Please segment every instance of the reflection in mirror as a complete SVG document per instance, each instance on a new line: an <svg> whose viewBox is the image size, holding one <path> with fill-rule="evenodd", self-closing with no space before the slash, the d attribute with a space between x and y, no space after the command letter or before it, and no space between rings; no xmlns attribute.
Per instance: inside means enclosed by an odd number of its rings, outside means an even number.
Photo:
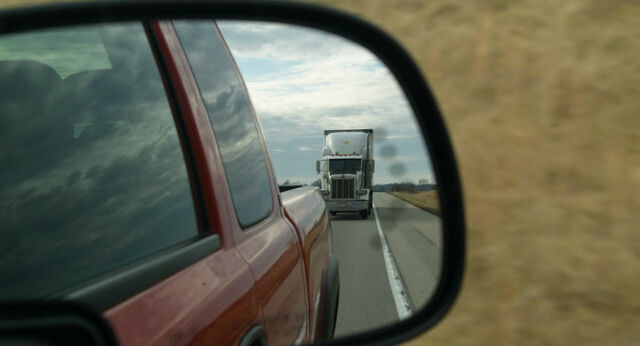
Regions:
<svg viewBox="0 0 640 346"><path fill-rule="evenodd" d="M301 27L251 22L219 22L186 20L157 23L123 22L73 26L0 36L0 253L0 299L78 299L105 313L123 344L235 344L262 327L270 344L291 344L332 338L334 324L336 337L373 329L408 317L427 303L440 276L441 238L437 186L424 141L405 96L389 70L370 52L341 38ZM224 43L224 37L248 87L249 98ZM269 156L253 117L252 103L265 135ZM171 70L169 62L182 59L183 69ZM270 163L283 193L277 196ZM208 163L217 170L199 170ZM169 47L168 40L178 40L180 44Z"/></svg>
<svg viewBox="0 0 640 346"><path fill-rule="evenodd" d="M81 282L92 279L173 245L195 238L198 233L187 173L170 106L143 26L140 22L85 26L0 36L0 154L0 253L0 298L5 299L30 299L48 296Z"/></svg>
<svg viewBox="0 0 640 346"><path fill-rule="evenodd" d="M399 85L385 65L367 50L342 38L315 30L288 25L255 22L219 21L219 25L247 85L252 102L263 129L278 183L292 188L296 185L313 185L319 187L327 203L331 215L332 249L339 261L341 285L336 330L337 337L376 328L408 317L426 304L439 279L441 251L441 224L436 181L422 135L411 109Z"/></svg>

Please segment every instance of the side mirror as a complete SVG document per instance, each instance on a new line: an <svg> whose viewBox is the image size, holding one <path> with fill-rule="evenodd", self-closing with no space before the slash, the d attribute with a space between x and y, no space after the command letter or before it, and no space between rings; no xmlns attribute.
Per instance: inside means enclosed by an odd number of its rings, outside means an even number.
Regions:
<svg viewBox="0 0 640 346"><path fill-rule="evenodd" d="M337 197L332 201L334 209L315 208L322 217L313 216L308 205L303 205L301 213L309 220L333 227L332 236L375 235L378 239L373 247L367 242L359 242L378 252L380 269L372 281L385 295L384 315L376 316L366 311L383 306L380 300L370 300L360 304L361 298L350 299L345 293L347 285L339 286L339 280L329 280L322 278L316 282L325 282L324 296L332 298L320 300L319 295L298 300L301 311L322 311L318 325L309 325L307 321L316 321L306 314L284 314L276 316L281 310L273 308L270 315L262 318L267 339L283 335L289 343L316 342L328 343L338 323L337 344L366 344L370 343L393 344L400 343L421 333L437 324L448 312L456 298L461 287L464 267L465 227L462 192L456 161L446 127L434 97L422 73L410 56L395 40L373 25L351 15L309 4L286 2L249 0L240 2L188 0L126 1L104 1L81 2L28 7L0 12L0 39L4 38L14 45L12 49L1 51L0 62L6 62L3 71L0 65L0 82L10 90L16 85L11 78L20 77L30 83L31 93L21 93L26 101L34 100L38 102L23 102L20 106L27 110L33 108L46 115L46 124L53 130L66 121L55 121L45 102L66 100L63 96L74 90L83 90L84 81L103 82L122 81L122 78L112 78L112 73L135 77L131 80L145 82L161 91L159 95L170 98L157 106L166 108L170 127L177 126L181 135L172 150L189 163L186 168L194 174L188 177L216 176L210 182L224 181L225 176L216 174L223 169L222 163L218 166L207 165L196 158L207 157L209 147L224 136L213 136L212 129L207 127L206 108L210 106L200 99L206 94L199 93L198 78L213 80L210 96L214 96L219 106L236 110L244 114L253 114L250 106L236 107L237 100L244 100L242 81L231 80L226 83L219 83L207 73L200 73L192 67L198 62L216 60L216 54L199 54L202 47L214 47L212 51L225 59L229 53L225 44L210 44L215 35L209 35L204 38L205 45L199 45L200 35L203 31L191 26L195 21L230 43L230 36L219 30L217 21L234 21L252 24L284 25L315 32L308 41L302 41L292 50L273 50L273 54L266 57L280 56L286 60L284 64L262 64L256 71L267 83L261 86L270 93L281 91L280 95L270 98L268 103L277 104L279 108L270 114L279 114L282 106L288 106L296 112L288 118L282 117L275 121L275 126L297 121L308 128L296 128L280 127L272 133L288 132L297 142L278 148L280 152L293 153L299 156L292 160L288 171L302 174L311 173L309 168L318 156L301 159L305 152L316 152L311 143L318 143L319 135L311 135L303 141L298 139L311 132L308 124L321 124L325 126L351 126L350 131L378 126L383 130L396 130L398 122L415 131L414 141L405 146L388 140L393 137L377 136L381 155L377 157L379 169L375 179L380 185L366 187L371 192L364 198L356 198L357 187L352 178L345 174L332 181L331 194L327 200ZM245 325L228 323L233 316L252 316L263 310L255 304L233 304L213 299L208 284L220 273L233 273L242 278L247 285L252 285L255 278L251 276L249 270L233 270L232 264L240 268L248 264L240 258L231 262L215 261L218 255L226 251L214 252L229 244L235 244L238 236L238 244L252 244L248 248L267 240L275 241L282 238L266 236L267 232L240 232L239 226L233 226L222 214L214 213L216 205L214 198L222 198L226 202L221 204L229 214L238 213L233 204L237 200L222 189L214 190L211 185L188 184L186 179L187 196L196 201L198 223L193 226L193 238L187 238L178 245L175 252L164 252L165 247L158 247L161 257L140 258L144 265L108 276L101 277L105 267L94 273L97 279L104 280L86 287L69 287L70 292L54 292L64 299L84 299L101 307L100 311L109 311L105 309L143 290L154 291L154 297L162 297L168 286L156 284L171 274L188 266L197 266L198 272L207 275L174 275L183 278L197 278L197 285L179 285L179 297L162 305L162 309L143 302L146 310L122 308L118 310L117 318L109 315L115 333L122 339L127 336L142 343L153 343L159 332L150 327L176 326L183 329L170 332L164 328L161 332L165 335L176 336L175 344L186 344L192 341L188 338L202 337L203 343L216 343L214 338L243 337L235 327L251 330L239 344L251 344L261 338L260 326L252 326L259 319L250 319ZM297 90L288 85L287 93L283 93L278 84L270 84L278 75L264 73L267 66L293 66L291 55L305 57L309 47L320 47L322 42L330 42L325 48L346 42L366 52L353 55L357 58L367 54L371 56L363 73L355 75L358 89L363 85L380 85L368 82L367 76L378 75L388 77L393 83L394 88L377 88L381 96L392 98L404 107L401 113L406 118L399 122L394 114L382 111L372 112L352 112L350 107L341 106L341 111L353 114L371 114L373 118L359 117L362 123L342 122L302 119L299 112L300 106L290 93ZM114 112L114 121L100 123L94 112L87 112L88 120L80 116L75 120L73 133L79 138L70 138L72 131L40 131L51 135L46 144L60 149L72 148L76 146L57 144L85 140L82 135L97 133L111 134L132 133L137 129L148 131L147 127L136 123L137 117L117 118L118 115L136 114L138 110L146 110L148 114L156 115L155 108L139 102L132 106L126 105L132 112ZM424 251L400 251L397 246L412 243L396 237L403 232L396 231L386 238L381 228L389 226L396 230L401 220L412 220L411 213L420 213L420 218L424 219L427 212L424 208L414 208L410 205L413 197L430 198L427 202L435 202L439 208L438 216L429 212L430 225L438 225L432 233L438 237L436 242L421 242L430 249L430 254L437 264L426 263ZM239 136L229 129L227 137L232 145L226 147L230 154L245 160L231 160L242 178L247 172L247 183L236 186L271 187L251 179L250 173L271 171L270 167L259 166L268 160L255 160L253 156L234 155L236 147L262 146L264 138L256 138L246 135L247 141L234 141ZM255 290L242 287L229 286L229 297L238 297L266 305L265 298L271 299L268 307L279 307L290 303L287 296L273 294L257 285ZM427 177L436 181L438 189L437 193L421 190L402 175L413 169L407 157L413 158L417 157L430 163L429 175L421 175L414 179ZM369 257L365 257L358 268L349 272L346 265L349 255L356 253L350 243L337 241L343 248L342 257L337 256L336 261L342 262L339 277L337 264L327 273L335 273L330 277L351 279L364 267L374 268ZM14 101L19 92L1 94L0 117L5 127L8 120L33 121L19 117L32 112L15 112ZM82 103L93 104L96 98L104 102L114 99L146 101L151 88L134 88L135 95L128 95L121 89L103 89L114 93L102 98L94 97ZM307 80L310 86L332 83L335 76L345 76L338 70L345 67L344 60L334 59L331 72L312 73ZM296 278L293 270L274 271L278 276L264 275L262 282L290 283L289 278L300 283L300 287L309 287L307 283L312 281L304 276L304 270ZM215 314L210 311L198 314L189 309L197 305L187 302L206 303L218 309L215 323L205 324L200 317ZM356 143L344 137L340 142L339 159L344 161L345 171L355 159L351 150L342 152L342 148L354 148ZM297 230L308 233L325 252L333 251L329 245L332 239L317 237L316 226ZM271 263L290 265L291 261L272 261L273 257L266 252L262 252L254 258L256 267L266 267ZM145 45L128 44L127 35L120 35L120 25L134 28ZM148 61L162 65L145 73L137 74L131 62ZM89 42L99 42L96 49L86 49L82 40L78 44L64 30L78 32ZM73 50L66 56L60 56L60 52L51 41L50 36L66 42ZM339 316L345 312L352 312L353 320L352 331L344 332L340 329L344 320ZM306 93L309 98L315 97L312 103L324 106L333 98L321 94ZM241 211L247 215L256 213L255 208L259 203L247 196L239 195L251 208ZM272 27L261 31L269 40L280 37L297 39L300 35L280 36L273 33ZM230 227L226 229L216 230L215 236L203 237L211 223ZM83 187L85 176L71 172L68 181ZM32 138L20 135L20 129L32 130L30 127L6 126L15 138ZM206 256L211 263L228 264L229 268L213 271L203 262ZM357 215L365 232L352 232L356 224L347 213ZM262 219L269 221L255 223L255 228L266 229L272 225L283 225L269 219ZM15 187L8 179L0 188L4 197L3 186L15 196L29 195L9 190ZM360 290L374 291L376 287L359 283L353 293L362 295ZM121 168L124 161L117 156L114 162L118 172L125 176L128 170ZM227 129L237 125L239 117L225 117ZM93 339L71 339L66 344L91 344ZM141 220L131 218L134 225L140 222L163 223L163 219L153 220L149 217ZM146 60L130 58L136 47L140 48ZM279 199L263 193L269 198L262 205L270 208ZM157 155L159 163L168 162L167 167L175 167L175 161L168 160L162 155ZM131 328L131 321L155 321L138 328ZM166 189L170 185L164 184L160 193L148 196L173 196ZM429 274L429 290L426 294L425 281L415 273ZM96 340L105 339L104 344L116 343L108 332ZM291 320L304 327L294 329L281 327ZM91 169L95 156L81 162L83 168ZM176 213L173 207L169 210L162 210L162 217L168 219ZM372 172L376 169L372 155L366 164L366 168ZM396 155L395 145L400 151L418 149L410 155ZM426 271L412 265L414 257L425 265ZM42 146L30 146L36 157L41 155ZM220 76L231 75L242 70L230 65L229 72ZM82 271L64 273L75 281ZM43 59L37 60L28 52L42 48L38 54ZM351 101L348 93L344 93L333 99ZM103 52L103 61L95 61L94 52ZM330 112L322 111L318 117L330 115L334 118L343 119ZM255 30L235 31L239 38ZM303 187L291 191L287 195L295 197L297 191L305 191ZM46 271L37 268L34 275L44 276ZM71 58L83 59L82 64L70 63ZM17 54L23 54L21 64L15 64ZM316 172L321 174L321 160L316 162ZM277 215L275 207L273 213L255 215L256 221L263 215ZM62 250L53 247L50 252L42 252L42 256ZM402 279L411 278L406 285L407 289L402 288ZM207 185L212 192L209 196L202 193ZM323 63L332 59L324 55L319 55ZM157 83L146 76L154 74L158 76ZM23 292L18 289L14 289L15 296L22 297ZM175 313L168 313L164 305L173 307ZM202 150L195 150L189 143L197 143ZM324 304L326 308L314 308L313 303ZM320 197L314 188L307 191L312 191L317 201ZM185 317L179 323L174 320L175 315ZM362 159L357 159L357 168L361 169ZM405 257L393 259L395 254L405 254ZM43 280L47 291L53 286ZM377 222L365 221L370 216L375 218ZM301 247L313 243L299 241ZM99 149L109 147L96 142ZM339 232L338 227L344 227L348 232ZM187 49L194 49L194 54L187 54ZM379 114L393 114L386 119ZM55 200L47 195L41 200ZM377 69L378 73L369 73L371 68ZM165 146L157 145L158 150L165 150ZM8 163L0 162L3 168L15 160ZM121 218L127 218L129 213L122 213ZM125 249L127 244L115 242ZM249 49L240 53L248 51L255 52L260 49ZM52 296L43 289L46 298ZM23 341L22 337L8 341ZM6 310L0 305L0 311L4 314ZM101 82L90 85L105 86ZM320 128L315 130L317 134L322 133ZM223 65L213 64L213 69ZM372 95L363 93L365 99ZM371 108L369 100L364 105ZM200 136L208 130L207 137ZM274 343L286 344L275 339ZM199 300L193 300L191 296L197 296ZM282 47L288 48L293 46L287 44ZM287 251L295 256L296 251ZM129 142L118 142L125 146ZM52 170L57 177L59 171ZM128 97L114 97L122 94ZM253 125L243 127L254 129ZM103 109L111 110L109 105ZM203 214L211 213L209 218ZM121 181L128 181L126 176ZM175 238L169 234L168 239ZM385 173L387 180L382 179ZM71 108L69 113L75 114ZM57 162L53 159L45 161ZM125 187L129 184L119 184Z"/></svg>
<svg viewBox="0 0 640 346"><path fill-rule="evenodd" d="M372 173L375 172L375 159L374 161L373 159L369 161L369 169Z"/></svg>

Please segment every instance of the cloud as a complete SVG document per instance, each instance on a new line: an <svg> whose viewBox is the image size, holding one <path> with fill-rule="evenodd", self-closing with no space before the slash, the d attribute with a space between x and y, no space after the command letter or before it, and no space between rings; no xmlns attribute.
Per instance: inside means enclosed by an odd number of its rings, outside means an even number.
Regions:
<svg viewBox="0 0 640 346"><path fill-rule="evenodd" d="M255 58L270 59L272 66L278 66L275 71L258 73L254 71L243 72L256 111L263 117L277 117L282 121L295 122L304 134L330 127L355 127L387 125L394 119L411 119L411 112L402 91L388 69L369 51L342 38L317 31L288 25L220 22L220 27L242 71L246 58L251 64ZM264 31L257 30L264 25Z"/></svg>
<svg viewBox="0 0 640 346"><path fill-rule="evenodd" d="M424 157L427 161L421 136L411 109L396 79L381 61L368 50L343 38L312 29L289 25L248 22L218 21L219 25L243 75L255 110L260 119L273 160L278 179L287 179L293 176L300 178L319 158L324 129L373 128L376 142L401 142L408 143L399 150L399 157ZM316 179L315 170L309 169L309 178L300 180ZM307 153L305 157L294 155L292 151ZM381 162L380 171L386 170L386 163ZM290 161L294 161L299 168L293 167ZM414 174L410 166L407 174Z"/></svg>

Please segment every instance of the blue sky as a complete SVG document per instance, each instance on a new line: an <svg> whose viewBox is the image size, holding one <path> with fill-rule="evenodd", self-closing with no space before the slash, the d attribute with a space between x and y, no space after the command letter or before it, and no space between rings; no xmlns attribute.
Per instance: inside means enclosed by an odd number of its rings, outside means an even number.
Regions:
<svg viewBox="0 0 640 346"><path fill-rule="evenodd" d="M374 157L377 166L373 182L379 184L410 181L416 183L422 178L434 182L432 170L421 135L405 97L391 73L373 54L358 45L337 36L311 29L282 24L252 22L218 21L219 26L234 56L248 88L251 99L263 129L279 183L289 180L306 184L319 178L315 171L315 162L321 155L324 129L374 128Z"/></svg>

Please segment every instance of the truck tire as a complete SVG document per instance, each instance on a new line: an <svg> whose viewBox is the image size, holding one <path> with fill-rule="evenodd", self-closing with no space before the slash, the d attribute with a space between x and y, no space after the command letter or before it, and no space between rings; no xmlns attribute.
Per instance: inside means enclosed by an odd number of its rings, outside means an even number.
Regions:
<svg viewBox="0 0 640 346"><path fill-rule="evenodd" d="M373 190L371 190L369 194L369 199L368 214L370 215L372 211L373 205Z"/></svg>
<svg viewBox="0 0 640 346"><path fill-rule="evenodd" d="M360 210L360 215L362 219L367 219L369 215L368 209L367 211L366 209L361 211Z"/></svg>

